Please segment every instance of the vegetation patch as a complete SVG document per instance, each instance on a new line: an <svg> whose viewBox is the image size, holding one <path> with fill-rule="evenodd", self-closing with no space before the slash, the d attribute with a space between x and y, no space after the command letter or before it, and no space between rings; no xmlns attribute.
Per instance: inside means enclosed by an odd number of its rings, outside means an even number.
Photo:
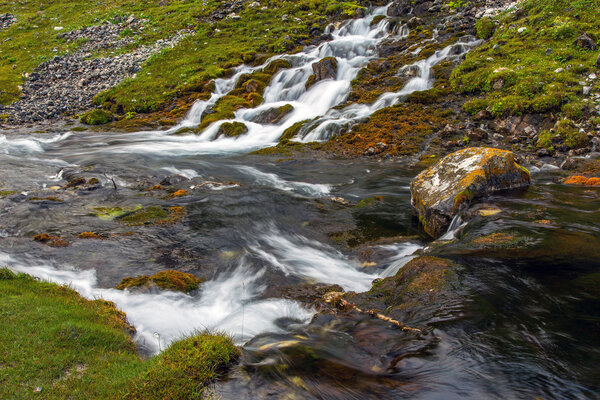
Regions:
<svg viewBox="0 0 600 400"><path fill-rule="evenodd" d="M116 308L114 304L105 300L86 300L67 287L39 281L25 274L16 274L3 267L0 271L0 315L2 319L3 333L0 337L2 351L0 397L8 399L27 399L34 398L86 400L91 399L164 399L181 400L206 398L205 387L224 374L239 356L239 351L227 336L200 333L175 343L161 354L148 360L141 360L130 335L136 331L127 321L124 313Z"/></svg>
<svg viewBox="0 0 600 400"><path fill-rule="evenodd" d="M81 123L88 125L103 125L113 121L114 118L111 112L105 110L99 109L94 109L83 114L80 118Z"/></svg>
<svg viewBox="0 0 600 400"><path fill-rule="evenodd" d="M479 38L490 38L484 44L468 53L464 62L453 71L451 78L452 88L456 93L479 96L465 104L465 110L474 115L485 108L495 117L533 113L553 113L577 120L589 113L591 105L580 101L583 85L596 86L587 78L596 68L597 52L578 44L577 38L585 33L592 37L600 37L600 28L596 22L600 16L600 11L587 0L570 1L527 0L520 3L517 11L510 11L493 20L486 18L480 19L474 27ZM580 138L576 138L567 146L574 148L580 146Z"/></svg>
<svg viewBox="0 0 600 400"><path fill-rule="evenodd" d="M120 284L115 287L120 290L144 287L157 287L165 290L178 291L185 293L198 289L200 283L204 281L191 274L173 270L166 270L150 276L127 277L122 280Z"/></svg>

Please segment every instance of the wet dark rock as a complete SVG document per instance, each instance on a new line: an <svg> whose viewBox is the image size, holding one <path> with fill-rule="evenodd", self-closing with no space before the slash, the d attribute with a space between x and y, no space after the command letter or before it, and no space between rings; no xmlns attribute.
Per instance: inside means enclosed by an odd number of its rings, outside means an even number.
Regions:
<svg viewBox="0 0 600 400"><path fill-rule="evenodd" d="M13 15L8 13L4 14L0 14L0 31L1 31L8 28L17 22L17 18Z"/></svg>
<svg viewBox="0 0 600 400"><path fill-rule="evenodd" d="M552 155L548 149L544 148L537 150L537 156L540 157L548 157Z"/></svg>
<svg viewBox="0 0 600 400"><path fill-rule="evenodd" d="M578 37L573 43L574 46L586 50L596 50L597 48L596 42L585 33L584 33Z"/></svg>
<svg viewBox="0 0 600 400"><path fill-rule="evenodd" d="M315 82L317 82L328 79L333 79L334 81L337 77L337 60L333 57L327 57L316 63L312 64L313 69L315 78Z"/></svg>
<svg viewBox="0 0 600 400"><path fill-rule="evenodd" d="M484 140L488 138L488 134L485 130L477 128L475 129L470 129L467 133L467 137L472 141L479 141Z"/></svg>
<svg viewBox="0 0 600 400"><path fill-rule="evenodd" d="M171 176L167 177L160 182L160 185L165 186L178 185L189 180L190 179L182 175L173 175Z"/></svg>
<svg viewBox="0 0 600 400"><path fill-rule="evenodd" d="M531 135L543 130L549 129L553 127L554 123L548 116L535 114L528 114L521 116L512 116L505 119L495 119L490 124L491 129L503 135Z"/></svg>
<svg viewBox="0 0 600 400"><path fill-rule="evenodd" d="M412 29L413 29L423 24L423 20L420 18L416 17L412 17L407 23L407 26Z"/></svg>
<svg viewBox="0 0 600 400"><path fill-rule="evenodd" d="M433 237L438 237L444 233L450 224L454 216L469 205L472 200L483 197L493 192L503 190L527 187L531 180L529 172L517 163L515 156L511 152L493 148L475 147L458 151L443 158L435 165L422 172L411 181L411 203L419 218L426 232Z"/></svg>
<svg viewBox="0 0 600 400"><path fill-rule="evenodd" d="M444 127L440 132L440 134L442 138L447 138L455 135L459 132L458 131L453 125L449 124L448 124L444 126Z"/></svg>
<svg viewBox="0 0 600 400"><path fill-rule="evenodd" d="M344 292L343 288L339 285L317 284L299 284L301 285L281 286L277 285L269 286L264 293L265 298L284 298L302 302L308 305L317 305L321 304L321 298L326 294L330 292Z"/></svg>
<svg viewBox="0 0 600 400"><path fill-rule="evenodd" d="M493 118L490 112L486 110L481 110L472 118L477 121L484 120L489 120Z"/></svg>
<svg viewBox="0 0 600 400"><path fill-rule="evenodd" d="M426 14L426 13L430 11L435 11L432 9L434 4L435 3L428 1L422 3L415 6L413 12L414 16L422 16Z"/></svg>
<svg viewBox="0 0 600 400"><path fill-rule="evenodd" d="M390 17L398 17L403 16L409 14L413 6L412 5L410 1L406 0L401 0L403 1L396 2L389 6L387 10L387 15Z"/></svg>
<svg viewBox="0 0 600 400"><path fill-rule="evenodd" d="M294 110L294 107L288 104L281 107L268 109L260 113L253 118L252 121L253 122L261 124L276 124L280 122L288 115Z"/></svg>

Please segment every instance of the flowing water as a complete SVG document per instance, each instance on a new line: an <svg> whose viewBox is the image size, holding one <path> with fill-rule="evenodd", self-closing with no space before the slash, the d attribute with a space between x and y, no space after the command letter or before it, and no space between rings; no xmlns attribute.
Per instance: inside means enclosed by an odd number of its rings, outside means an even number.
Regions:
<svg viewBox="0 0 600 400"><path fill-rule="evenodd" d="M548 172L538 172L529 191L490 199L502 212L493 216L453 222L453 228L442 240L432 244L422 233L410 209L409 181L417 173L396 162L309 160L281 161L242 153L275 143L284 130L299 120L314 120L296 140L322 140L416 90L431 88L430 67L448 57L457 57L478 43L467 38L416 64L420 72L400 92L383 94L374 104L332 109L345 100L357 71L375 56L374 45L390 35L407 35L406 28L391 32L384 21L372 26L372 17L386 13L382 7L369 16L332 30L333 41L284 57L294 66L276 75L265 93L265 104L256 109L237 111L235 120L246 123L250 132L238 138L215 138L220 121L199 135L175 135L181 128L197 126L203 112L234 87L239 76L254 69L242 66L231 79L217 81L215 94L209 101L196 103L183 124L168 131L125 134L64 132L54 135L0 136L0 189L17 192L0 198L0 264L51 281L68 284L88 298L109 298L125 311L138 332L136 339L143 352L154 353L185 334L205 329L229 332L244 349L242 359L229 380L217 384L215 389L223 398L374 399L418 398L435 399L470 398L597 398L600 387L600 230L600 192L554 184ZM318 284L333 285L356 292L368 291L374 279L392 276L422 252L450 258L464 266L464 281L458 295L433 314L418 309L410 318L431 329L426 338L414 338L373 319L351 321L320 314L312 306L286 295L288 289ZM172 267L207 279L192 295L167 292L131 292L112 289L124 277L153 273ZM128 226L101 213L107 209L135 210L147 206L185 207L185 218L175 224ZM328 55L338 59L338 79L318 83L307 91L304 84L312 72L311 64ZM249 122L260 110L291 103L295 110L279 125L262 125ZM471 239L502 231L518 238L518 247L481 249ZM99 179L101 187L62 191L51 187L64 184L74 176ZM43 231L69 239L70 247L54 248L32 241L32 236ZM167 179L175 189L186 189L190 195L168 200L164 193L145 190ZM79 240L76 234L86 231L106 233L107 240ZM361 199L382 196L367 207L354 207Z"/></svg>

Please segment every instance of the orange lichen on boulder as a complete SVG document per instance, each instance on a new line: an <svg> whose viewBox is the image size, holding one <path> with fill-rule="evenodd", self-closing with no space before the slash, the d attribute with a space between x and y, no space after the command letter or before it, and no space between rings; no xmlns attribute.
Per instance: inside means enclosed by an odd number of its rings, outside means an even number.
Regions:
<svg viewBox="0 0 600 400"><path fill-rule="evenodd" d="M591 177L586 183L586 186L600 186L600 178L595 177Z"/></svg>
<svg viewBox="0 0 600 400"><path fill-rule="evenodd" d="M120 290L133 288L148 287L157 287L166 290L179 291L185 293L198 289L199 285L203 280L198 278L191 274L173 270L166 270L150 276L139 276L135 278L129 277L123 279L120 284L115 287Z"/></svg>
<svg viewBox="0 0 600 400"><path fill-rule="evenodd" d="M580 175L574 175L576 176L571 176L562 181L564 182L562 183L569 185L575 185L596 186L600 186L600 178L596 177L588 178L584 176Z"/></svg>
<svg viewBox="0 0 600 400"><path fill-rule="evenodd" d="M184 189L180 189L175 192L170 194L167 198L171 199L180 197L188 195L188 192Z"/></svg>
<svg viewBox="0 0 600 400"><path fill-rule="evenodd" d="M571 176L567 178L562 182L569 185L585 185L589 179L584 176L576 175L578 176Z"/></svg>
<svg viewBox="0 0 600 400"><path fill-rule="evenodd" d="M40 234L34 235L33 239L36 241L43 243L51 247L67 247L69 246L69 242L57 236L52 236L46 233L44 233Z"/></svg>
<svg viewBox="0 0 600 400"><path fill-rule="evenodd" d="M160 184L156 184L158 185L153 186L146 190L151 191L156 191L163 190L163 188Z"/></svg>

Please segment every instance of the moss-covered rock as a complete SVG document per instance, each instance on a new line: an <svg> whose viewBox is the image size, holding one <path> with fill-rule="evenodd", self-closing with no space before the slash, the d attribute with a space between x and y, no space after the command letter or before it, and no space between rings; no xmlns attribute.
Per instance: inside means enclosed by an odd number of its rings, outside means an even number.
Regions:
<svg viewBox="0 0 600 400"><path fill-rule="evenodd" d="M236 137L240 136L248 132L248 128L244 123L238 122L233 122L231 123L227 122L220 125L217 136Z"/></svg>
<svg viewBox="0 0 600 400"><path fill-rule="evenodd" d="M419 174L411 183L411 203L426 231L431 237L437 237L444 233L454 216L466 205L472 200L495 191L525 187L529 185L531 177L528 171L517 163L513 154L508 151L491 148L468 148L451 154L441 159L438 163Z"/></svg>
<svg viewBox="0 0 600 400"><path fill-rule="evenodd" d="M83 114L80 118L81 123L88 125L103 125L113 121L114 118L112 112L100 109L94 109Z"/></svg>
<svg viewBox="0 0 600 400"><path fill-rule="evenodd" d="M289 104L276 108L272 108L264 111L256 115L252 120L252 122L263 124L276 124L280 122L294 110L293 106Z"/></svg>
<svg viewBox="0 0 600 400"><path fill-rule="evenodd" d="M363 309L373 309L377 311L406 323L414 323L416 319L420 322L429 320L437 313L444 314L443 309L459 296L460 288L460 265L448 259L429 256L422 256L412 260L399 270L395 276L375 281L371 289L367 292L359 294L348 294L347 299Z"/></svg>
<svg viewBox="0 0 600 400"><path fill-rule="evenodd" d="M166 270L150 276L127 277L122 280L120 284L115 287L119 290L141 288L149 288L156 287L164 290L179 291L184 293L188 293L199 288L199 284L204 281L191 274L181 272L174 270Z"/></svg>

